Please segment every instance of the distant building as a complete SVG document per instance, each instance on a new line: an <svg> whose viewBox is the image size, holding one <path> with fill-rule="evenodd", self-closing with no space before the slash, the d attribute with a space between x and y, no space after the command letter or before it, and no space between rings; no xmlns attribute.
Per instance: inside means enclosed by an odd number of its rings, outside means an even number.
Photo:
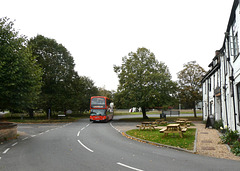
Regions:
<svg viewBox="0 0 240 171"><path fill-rule="evenodd" d="M231 129L240 131L240 68L239 45L240 23L240 11L239 0L234 0L234 1L224 38L223 45L220 50L217 50L214 57L209 65L210 69L207 73L202 80L203 100L203 119L206 120L210 115L216 120L223 120L223 124L228 126Z"/></svg>

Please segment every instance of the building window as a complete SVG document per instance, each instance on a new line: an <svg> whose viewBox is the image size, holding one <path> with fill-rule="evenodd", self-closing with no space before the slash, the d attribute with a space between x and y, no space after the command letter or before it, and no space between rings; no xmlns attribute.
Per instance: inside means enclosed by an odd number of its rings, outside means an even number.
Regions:
<svg viewBox="0 0 240 171"><path fill-rule="evenodd" d="M238 32L236 30L236 22L234 21L232 29L232 36L230 36L231 40L230 42L231 50L231 56L235 57L234 58L234 61L239 55L239 47L238 36Z"/></svg>
<svg viewBox="0 0 240 171"><path fill-rule="evenodd" d="M206 95L207 89L207 82L206 80L204 84L205 86L204 90L205 89L204 91Z"/></svg>
<svg viewBox="0 0 240 171"><path fill-rule="evenodd" d="M209 78L208 83L208 91L211 92L211 78Z"/></svg>
<svg viewBox="0 0 240 171"><path fill-rule="evenodd" d="M215 86L215 73L213 76L213 89L217 88Z"/></svg>
<svg viewBox="0 0 240 171"><path fill-rule="evenodd" d="M237 86L237 97L238 109L239 121L240 123L240 83L238 83Z"/></svg>

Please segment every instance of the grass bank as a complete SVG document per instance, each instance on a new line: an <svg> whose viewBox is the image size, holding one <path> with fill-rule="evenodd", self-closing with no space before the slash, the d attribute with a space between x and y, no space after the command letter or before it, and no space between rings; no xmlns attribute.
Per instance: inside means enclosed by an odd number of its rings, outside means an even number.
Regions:
<svg viewBox="0 0 240 171"><path fill-rule="evenodd" d="M158 117L151 117L151 116L147 119L143 119L142 117L132 118L124 118L119 120L119 121L126 122L143 122L148 121L152 122L150 121L155 121L155 120L160 118ZM179 118L186 118L190 121L201 121L204 119L201 117L195 117L197 118L190 116L186 117L182 116L183 117L168 117L167 116L166 121L170 122L174 122Z"/></svg>
<svg viewBox="0 0 240 171"><path fill-rule="evenodd" d="M141 131L137 129L127 131L126 133L131 136L134 137L144 140L145 140L161 144L173 146L178 147L189 150L193 150L194 148L194 144L196 128L189 128L184 134L183 138L179 138L181 137L177 134L170 134L166 137L163 137L164 134L159 132L159 130L151 130L153 131L147 130L141 130Z"/></svg>
<svg viewBox="0 0 240 171"><path fill-rule="evenodd" d="M7 113L9 114L5 114L1 119L0 117L0 122L6 122L23 123L54 123L69 122L73 122L83 118L89 118L89 114L88 113L84 114L67 114L66 117L62 117L60 118L56 115L58 114L53 114L50 118L50 119L45 115L47 114L41 113L36 113L33 118L29 117L29 115L25 113L13 113L15 114Z"/></svg>
<svg viewBox="0 0 240 171"><path fill-rule="evenodd" d="M129 112L126 108L125 110L121 109L123 110L119 109L120 110L116 109L114 112L115 115L130 115L128 114L133 115L140 115L143 113L139 112L133 112L129 113ZM189 114L193 114L194 112L193 110L189 109L182 109L184 110L180 110L180 115ZM148 110L147 115L155 114L159 114L163 112L158 110L154 110L153 111L149 111ZM202 112L202 110L197 110L196 112L197 114L201 114Z"/></svg>

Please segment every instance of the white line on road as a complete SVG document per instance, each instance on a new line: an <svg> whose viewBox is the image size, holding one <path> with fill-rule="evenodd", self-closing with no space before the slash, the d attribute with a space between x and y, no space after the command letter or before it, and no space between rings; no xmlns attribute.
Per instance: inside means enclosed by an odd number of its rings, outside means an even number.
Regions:
<svg viewBox="0 0 240 171"><path fill-rule="evenodd" d="M118 162L117 164L130 169L138 171L145 171L140 169L139 169L126 165L122 163Z"/></svg>
<svg viewBox="0 0 240 171"><path fill-rule="evenodd" d="M87 124L86 126L81 129L81 131L88 127L90 124Z"/></svg>
<svg viewBox="0 0 240 171"><path fill-rule="evenodd" d="M12 143L12 147L18 144L18 142L17 142L13 144Z"/></svg>
<svg viewBox="0 0 240 171"><path fill-rule="evenodd" d="M10 149L11 148L7 148L3 153L4 154L6 154Z"/></svg>
<svg viewBox="0 0 240 171"><path fill-rule="evenodd" d="M77 135L78 136L80 136L80 130Z"/></svg>
<svg viewBox="0 0 240 171"><path fill-rule="evenodd" d="M26 137L21 140L25 140L29 138L30 137Z"/></svg>
<svg viewBox="0 0 240 171"><path fill-rule="evenodd" d="M85 146L80 140L77 141L86 149L91 152L95 152L94 151Z"/></svg>
<svg viewBox="0 0 240 171"><path fill-rule="evenodd" d="M111 124L113 123L110 123L111 127L115 129L116 131L121 132L121 131L116 128Z"/></svg>

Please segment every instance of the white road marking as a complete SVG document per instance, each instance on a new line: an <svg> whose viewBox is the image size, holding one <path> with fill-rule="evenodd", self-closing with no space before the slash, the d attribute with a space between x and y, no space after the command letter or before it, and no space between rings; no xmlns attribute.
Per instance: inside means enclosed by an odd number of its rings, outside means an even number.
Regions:
<svg viewBox="0 0 240 171"><path fill-rule="evenodd" d="M37 135L31 135L31 137L35 137Z"/></svg>
<svg viewBox="0 0 240 171"><path fill-rule="evenodd" d="M21 140L25 140L29 138L30 137L26 137Z"/></svg>
<svg viewBox="0 0 240 171"><path fill-rule="evenodd" d="M116 131L121 132L121 131L116 128L111 124L113 123L110 123L111 127L115 129Z"/></svg>
<svg viewBox="0 0 240 171"><path fill-rule="evenodd" d="M95 152L94 151L85 146L80 140L77 141L86 149L91 152Z"/></svg>
<svg viewBox="0 0 240 171"><path fill-rule="evenodd" d="M122 163L118 162L117 164L130 169L138 171L145 171L140 169L139 169L126 165Z"/></svg>
<svg viewBox="0 0 240 171"><path fill-rule="evenodd" d="M80 134L80 130L77 135L78 137Z"/></svg>
<svg viewBox="0 0 240 171"><path fill-rule="evenodd" d="M13 144L12 143L12 147L18 144L18 142L17 142Z"/></svg>
<svg viewBox="0 0 240 171"><path fill-rule="evenodd" d="M3 153L4 154L6 154L10 149L11 148L7 148Z"/></svg>

